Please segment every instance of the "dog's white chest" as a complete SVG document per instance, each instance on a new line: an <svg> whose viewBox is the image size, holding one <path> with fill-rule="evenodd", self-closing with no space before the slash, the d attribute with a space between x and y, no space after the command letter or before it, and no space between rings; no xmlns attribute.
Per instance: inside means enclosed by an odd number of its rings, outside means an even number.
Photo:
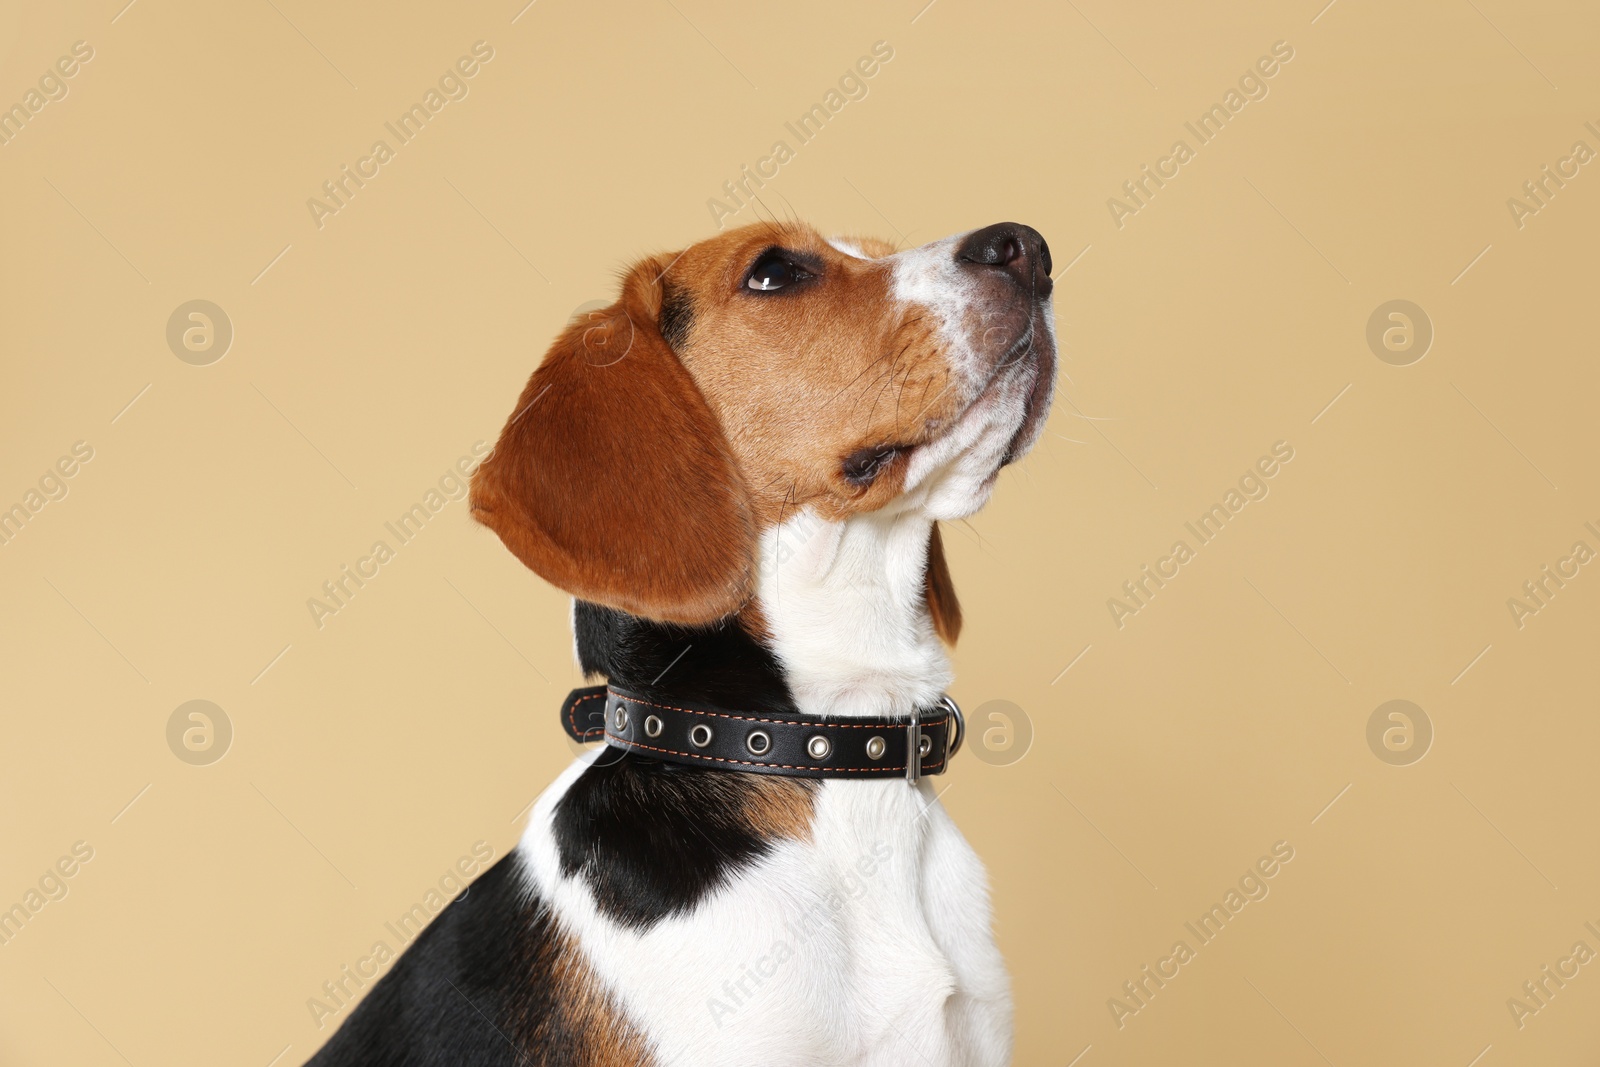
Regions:
<svg viewBox="0 0 1600 1067"><path fill-rule="evenodd" d="M1009 1061L1010 1003L1005 969L992 939L986 883L978 859L933 797L940 778L913 789L900 781L827 782L818 792L810 842L786 842L682 917L666 920L643 932L628 930L598 913L583 884L556 876L536 817L523 848L564 925L576 936L599 976L650 1044L661 1067L724 1065L992 1065Z"/></svg>

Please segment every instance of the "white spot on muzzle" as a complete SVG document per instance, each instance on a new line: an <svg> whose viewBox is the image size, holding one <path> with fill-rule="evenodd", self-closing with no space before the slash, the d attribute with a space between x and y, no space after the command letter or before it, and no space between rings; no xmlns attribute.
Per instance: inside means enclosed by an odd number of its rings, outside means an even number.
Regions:
<svg viewBox="0 0 1600 1067"><path fill-rule="evenodd" d="M958 263L955 253L967 233L962 233L887 257L893 265L892 293L897 301L925 308L937 317L939 338L949 356L953 370L975 386L985 377L985 362L965 324L980 294L978 281Z"/></svg>

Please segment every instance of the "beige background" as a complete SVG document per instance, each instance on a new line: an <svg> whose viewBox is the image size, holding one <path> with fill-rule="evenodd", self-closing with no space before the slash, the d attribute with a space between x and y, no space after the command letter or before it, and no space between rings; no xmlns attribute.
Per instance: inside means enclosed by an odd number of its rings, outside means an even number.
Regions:
<svg viewBox="0 0 1600 1067"><path fill-rule="evenodd" d="M0 105L18 101L80 39L95 55L0 153L0 507L18 503L78 440L95 454L1 552L0 906L18 902L78 840L95 854L0 952L0 1064L299 1064L323 1039L305 1003L480 840L504 854L530 801L570 757L552 711L575 677L563 597L530 575L454 501L319 630L305 604L501 422L550 336L630 258L714 233L706 202L882 39L895 56L763 192L771 211L913 244L1005 218L1038 226L1055 251L1064 386L1045 439L979 518L946 533L968 618L954 694L969 708L1011 700L1035 733L1021 760L996 732L940 782L946 803L988 864L1016 1001L1020 1064L1590 1064L1600 1052L1600 964L1589 964L1519 1029L1505 1002L1600 926L1595 703L1600 570L1589 565L1519 629L1506 602L1580 540L1600 550L1593 312L1600 169L1590 164L1519 230L1506 202L1581 139L1600 150L1599 15L1579 0L1184 4L717 4L702 0L411 5L99 0L9 7L0 19ZM1119 630L1106 603L1280 439L1295 450L1269 487ZM454 101L319 230L305 204L480 39L495 53ZM1157 159L1278 40L1295 52L1256 100L1119 229L1106 201ZM1107 1004L1279 840L1295 858L1138 1013L1117 1026ZM1402 368L1378 360L1364 339L1369 314L1397 297L1421 305L1437 333L1424 359ZM206 367L180 362L164 340L169 315L192 298L219 304L236 332L225 358ZM1420 705L1436 733L1425 759L1397 767L1368 749L1368 716L1391 698ZM175 707L213 700L233 724L231 748L209 767L180 762L165 737Z"/></svg>

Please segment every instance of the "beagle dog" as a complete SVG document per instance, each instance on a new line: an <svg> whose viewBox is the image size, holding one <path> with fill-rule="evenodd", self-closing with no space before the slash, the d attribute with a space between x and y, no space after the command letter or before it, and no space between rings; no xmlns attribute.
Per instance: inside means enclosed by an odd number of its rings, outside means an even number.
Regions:
<svg viewBox="0 0 1600 1067"><path fill-rule="evenodd" d="M574 692L559 713L573 738L605 740L562 773L536 803L520 845L481 876L412 943L310 1062L321 1067L479 1065L597 1066L1004 1065L1011 1055L1010 984L993 936L985 872L924 777L941 772L961 740L946 648L962 626L937 523L973 515L989 498L1001 468L1023 456L1042 432L1056 372L1050 251L1037 230L1005 222L900 252L881 240L827 239L805 224L751 225L633 266L612 306L569 324L532 375L493 449L471 479L471 512L532 570L572 595L576 656L584 674L607 684Z"/></svg>

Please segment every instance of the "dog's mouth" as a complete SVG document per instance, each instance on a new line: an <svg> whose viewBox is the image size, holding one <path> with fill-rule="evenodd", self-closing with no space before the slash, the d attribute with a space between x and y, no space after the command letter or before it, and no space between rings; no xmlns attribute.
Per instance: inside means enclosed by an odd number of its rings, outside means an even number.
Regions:
<svg viewBox="0 0 1600 1067"><path fill-rule="evenodd" d="M1009 353L1002 367L1014 363L1031 365L1032 375L1023 404L1023 417L1007 448L999 466L1003 467L1025 456L1041 433L1053 397L1057 360L1054 336L1047 318L1047 310L1042 302L1030 317L1028 328L1018 342L1021 350L1014 355Z"/></svg>
<svg viewBox="0 0 1600 1067"><path fill-rule="evenodd" d="M1022 333L1007 349L998 361L992 379L998 377L1017 364L1034 356L1034 340L1038 328L1035 316L1030 316Z"/></svg>
<svg viewBox="0 0 1600 1067"><path fill-rule="evenodd" d="M963 412L951 425L972 418L992 420L998 428L1014 420L1014 427L995 471L1023 457L1037 440L1052 401L1056 368L1056 347L1046 301L1037 299L1027 315L1023 329L994 362L986 378Z"/></svg>

